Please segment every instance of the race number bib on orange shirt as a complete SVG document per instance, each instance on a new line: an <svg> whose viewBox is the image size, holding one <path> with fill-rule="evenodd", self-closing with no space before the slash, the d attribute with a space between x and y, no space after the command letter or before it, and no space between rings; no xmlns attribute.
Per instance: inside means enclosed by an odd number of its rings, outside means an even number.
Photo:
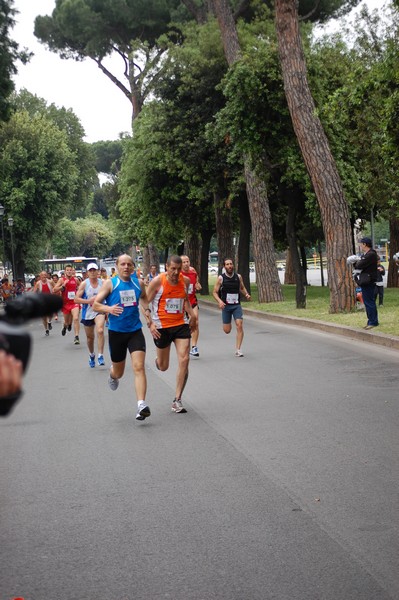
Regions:
<svg viewBox="0 0 399 600"><path fill-rule="evenodd" d="M165 301L165 312L168 313L174 313L174 314L183 312L183 307L184 299L182 298L167 298Z"/></svg>

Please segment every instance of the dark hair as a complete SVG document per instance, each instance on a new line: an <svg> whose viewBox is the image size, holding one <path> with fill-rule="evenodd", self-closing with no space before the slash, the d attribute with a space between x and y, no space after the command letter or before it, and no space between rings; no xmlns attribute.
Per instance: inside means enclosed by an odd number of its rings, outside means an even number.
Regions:
<svg viewBox="0 0 399 600"><path fill-rule="evenodd" d="M166 264L168 267L172 262L179 265L182 265L182 260L180 256L176 255L172 255L167 259Z"/></svg>
<svg viewBox="0 0 399 600"><path fill-rule="evenodd" d="M232 258L228 257L227 257L223 260L223 264L224 266L227 261L231 261L234 265L234 262Z"/></svg>

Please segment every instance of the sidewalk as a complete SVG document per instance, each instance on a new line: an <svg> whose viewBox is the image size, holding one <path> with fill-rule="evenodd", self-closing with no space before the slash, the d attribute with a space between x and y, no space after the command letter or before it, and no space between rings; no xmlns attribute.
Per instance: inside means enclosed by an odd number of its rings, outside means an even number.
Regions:
<svg viewBox="0 0 399 600"><path fill-rule="evenodd" d="M399 336L393 336L383 333L379 333L375 330L365 330L353 328L347 326L334 324L316 320L264 312L248 308L243 305L243 309L244 315L251 316L257 318L281 323L289 325L305 327L337 335L386 347L395 350L399 350ZM219 311L216 303L206 300L200 299L200 305Z"/></svg>

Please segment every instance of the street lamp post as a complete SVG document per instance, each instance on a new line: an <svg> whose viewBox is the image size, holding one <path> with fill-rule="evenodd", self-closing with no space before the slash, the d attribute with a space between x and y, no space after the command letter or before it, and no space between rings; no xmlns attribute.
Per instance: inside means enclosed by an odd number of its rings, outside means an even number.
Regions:
<svg viewBox="0 0 399 600"><path fill-rule="evenodd" d="M10 229L11 241L11 246L12 262L13 280L16 280L15 261L14 258L14 252L13 233L13 227L14 221L12 217L8 217L8 224Z"/></svg>
<svg viewBox="0 0 399 600"><path fill-rule="evenodd" d="M3 205L0 204L0 216L1 228L2 236L3 256L3 275L7 274L6 273L6 265L5 246L4 231L4 227L3 218L5 210Z"/></svg>

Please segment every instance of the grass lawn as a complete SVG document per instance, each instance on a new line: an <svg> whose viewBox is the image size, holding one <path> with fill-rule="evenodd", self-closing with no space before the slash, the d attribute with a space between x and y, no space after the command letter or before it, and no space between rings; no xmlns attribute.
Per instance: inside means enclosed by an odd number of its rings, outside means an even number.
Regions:
<svg viewBox="0 0 399 600"><path fill-rule="evenodd" d="M268 313L280 314L335 323L361 329L368 323L365 311L355 310L349 313L329 314L329 291L327 287L315 286L307 286L307 309L297 309L295 299L295 285L282 285L284 301L271 303L259 303L256 283L251 283L251 302L242 301L243 307L251 308ZM384 289L384 307L378 307L380 325L376 331L392 335L399 336L399 288ZM210 276L209 281L210 290L212 290L216 279L216 276ZM213 296L199 296L206 300L215 301Z"/></svg>

